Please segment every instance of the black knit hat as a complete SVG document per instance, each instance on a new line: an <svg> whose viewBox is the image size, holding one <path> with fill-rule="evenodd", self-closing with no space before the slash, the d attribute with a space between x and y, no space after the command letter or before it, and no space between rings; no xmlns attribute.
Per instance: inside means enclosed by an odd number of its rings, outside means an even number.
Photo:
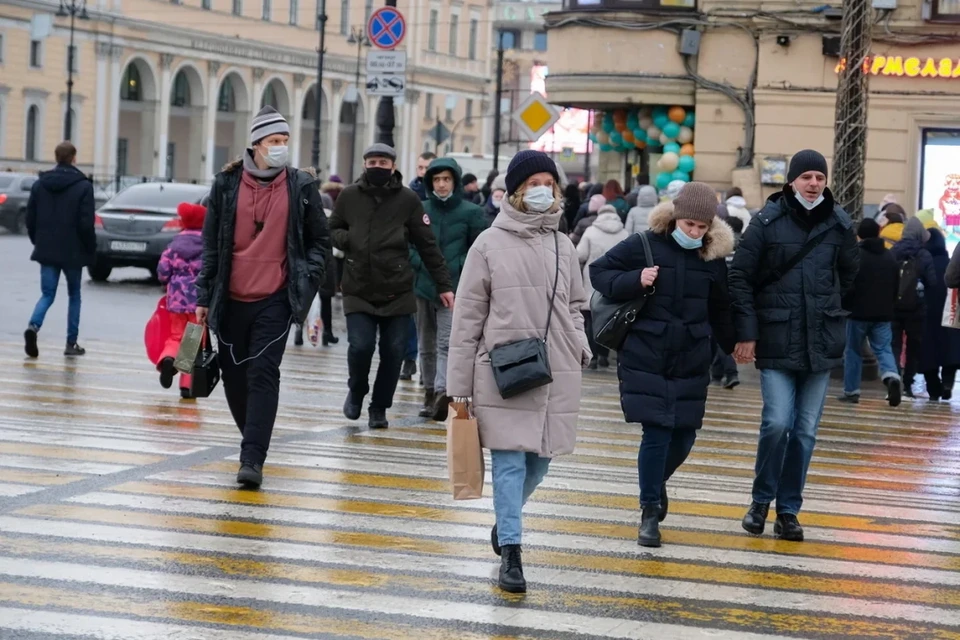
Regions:
<svg viewBox="0 0 960 640"><path fill-rule="evenodd" d="M874 219L866 218L859 223L857 234L861 239L878 238L881 230L879 224Z"/></svg>
<svg viewBox="0 0 960 640"><path fill-rule="evenodd" d="M556 164L548 155L540 151L529 149L521 151L514 156L508 167L505 181L508 195L513 195L516 191L530 176L543 172L550 173L558 183L560 179Z"/></svg>
<svg viewBox="0 0 960 640"><path fill-rule="evenodd" d="M827 176L828 172L827 162L822 154L814 150L806 149L800 151L793 155L790 161L787 177L787 183L793 183L799 176L808 171L818 171Z"/></svg>

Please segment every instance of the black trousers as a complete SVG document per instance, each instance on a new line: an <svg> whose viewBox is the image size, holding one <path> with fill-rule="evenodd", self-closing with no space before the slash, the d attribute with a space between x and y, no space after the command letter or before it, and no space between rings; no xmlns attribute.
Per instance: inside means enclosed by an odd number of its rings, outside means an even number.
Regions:
<svg viewBox="0 0 960 640"><path fill-rule="evenodd" d="M944 367L924 372L928 393L932 399L938 399L943 397L945 392L952 392L956 380L956 376L958 368L954 366Z"/></svg>
<svg viewBox="0 0 960 640"><path fill-rule="evenodd" d="M898 314L892 324L892 330L893 334L892 343L893 354L899 365L902 352L904 335L906 336L906 362L901 372L904 384L911 384L918 372L922 350L922 345L926 324L926 313L916 313L908 315L902 315Z"/></svg>
<svg viewBox="0 0 960 640"><path fill-rule="evenodd" d="M263 465L266 458L277 414L280 384L280 366L285 349L292 316L286 290L282 290L267 299L250 303L231 300L227 302L220 331L220 358L224 390L231 414L242 435L240 461Z"/></svg>
<svg viewBox="0 0 960 640"><path fill-rule="evenodd" d="M321 319L323 323L324 330L322 331L327 335L332 335L332 296L324 295L320 294L321 312Z"/></svg>
<svg viewBox="0 0 960 640"><path fill-rule="evenodd" d="M351 313L346 315L348 338L348 364L349 374L348 385L354 403L360 404L370 390L368 378L374 354L377 350L377 334L379 329L379 354L380 360L370 406L377 409L387 409L391 407L398 382L407 343L407 333L411 317L407 315L388 317L376 316L364 313Z"/></svg>

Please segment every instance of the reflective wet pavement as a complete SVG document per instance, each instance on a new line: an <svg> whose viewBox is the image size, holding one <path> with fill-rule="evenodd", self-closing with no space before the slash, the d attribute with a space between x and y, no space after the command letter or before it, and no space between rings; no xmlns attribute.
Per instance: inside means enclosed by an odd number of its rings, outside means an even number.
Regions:
<svg viewBox="0 0 960 640"><path fill-rule="evenodd" d="M752 381L731 392L712 388L706 423L690 460L670 483L671 502L661 550L637 547L636 427L622 424L613 373L587 374L577 452L558 460L526 511L524 559L531 592L524 597L501 594L494 584L498 564L489 547L492 500L453 502L447 489L443 430L415 418L420 391L415 382L401 384L390 430L374 433L340 416L346 376L345 348L287 350L280 414L262 492L237 491L234 482L239 437L220 392L212 400L185 402L159 388L135 341L89 341L89 356L71 363L48 346L39 362L24 361L20 344L7 331L0 347L0 623L0 639L195 639L352 638L415 639L600 638L960 638L960 408L917 401L893 412L877 393L855 408L828 401L802 516L808 542L790 543L743 534L739 522L748 503L760 406L758 388Z"/></svg>

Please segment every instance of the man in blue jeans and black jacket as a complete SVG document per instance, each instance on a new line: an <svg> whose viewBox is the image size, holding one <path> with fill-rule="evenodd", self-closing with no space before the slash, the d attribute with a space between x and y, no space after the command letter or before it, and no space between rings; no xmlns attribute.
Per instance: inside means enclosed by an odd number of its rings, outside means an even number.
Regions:
<svg viewBox="0 0 960 640"><path fill-rule="evenodd" d="M773 533L784 540L803 541L803 531L798 520L803 491L832 370L841 364L845 345L847 312L841 306L841 298L853 285L859 266L859 253L851 219L835 201L826 186L827 164L822 154L805 149L792 156L784 189L771 197L743 234L729 273L729 286L739 342L733 355L740 364L754 362L760 371L763 406L751 506L741 524L748 533L763 534L770 503L776 500L777 518Z"/></svg>
<svg viewBox="0 0 960 640"><path fill-rule="evenodd" d="M86 351L77 344L81 309L81 284L82 268L93 263L96 249L94 192L92 184L75 165L77 150L71 142L65 140L55 148L56 167L42 174L33 186L28 200L26 220L28 235L35 248L30 259L41 264L41 295L24 334L26 354L31 358L39 357L38 334L48 311L55 299L61 274L66 278L69 301L65 356L82 356Z"/></svg>

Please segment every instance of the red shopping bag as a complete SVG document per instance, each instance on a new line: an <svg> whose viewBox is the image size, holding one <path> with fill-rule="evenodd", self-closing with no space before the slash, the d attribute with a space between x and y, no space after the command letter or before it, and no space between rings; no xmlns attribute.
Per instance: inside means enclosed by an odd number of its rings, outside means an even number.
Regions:
<svg viewBox="0 0 960 640"><path fill-rule="evenodd" d="M166 296L164 295L159 300L155 311L148 321L145 327L144 342L148 359L155 365L158 363L164 349L165 343L170 333L171 322L169 313L166 307Z"/></svg>

